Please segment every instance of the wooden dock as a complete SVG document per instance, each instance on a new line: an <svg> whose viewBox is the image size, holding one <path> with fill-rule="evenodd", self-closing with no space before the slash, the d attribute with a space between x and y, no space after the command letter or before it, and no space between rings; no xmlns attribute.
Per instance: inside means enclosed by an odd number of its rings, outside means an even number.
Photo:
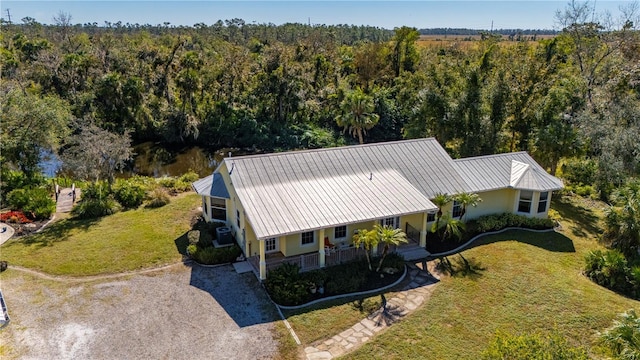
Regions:
<svg viewBox="0 0 640 360"><path fill-rule="evenodd" d="M57 204L56 211L58 213L66 213L71 211L75 202L79 200L80 190L79 188L64 188L60 190L57 200ZM73 195L75 190L75 196Z"/></svg>

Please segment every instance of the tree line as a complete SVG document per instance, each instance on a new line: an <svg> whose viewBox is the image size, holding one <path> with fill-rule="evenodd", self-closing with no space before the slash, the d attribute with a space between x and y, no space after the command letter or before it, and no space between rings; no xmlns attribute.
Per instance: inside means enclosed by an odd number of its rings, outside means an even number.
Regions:
<svg viewBox="0 0 640 360"><path fill-rule="evenodd" d="M71 16L62 12L51 26L26 17L21 24L5 24L1 35L2 82L1 86L3 166L11 165L28 173L36 171L41 149L65 152L84 127L93 126L120 136L131 136L133 142L156 141L172 146L236 147L268 151L333 146L353 142L371 142L430 136L437 138L454 158L512 151L527 151L554 174L562 158L585 157L598 164L595 180L605 195L640 171L640 45L635 8L622 9L617 26L607 18L595 19L589 3L571 3L556 15L565 28L555 38L507 44L495 36L487 36L467 47L451 41L435 46L420 46L418 29L405 27L390 31L373 27L290 24L248 24L240 19L189 27L164 25L98 24L73 25Z"/></svg>

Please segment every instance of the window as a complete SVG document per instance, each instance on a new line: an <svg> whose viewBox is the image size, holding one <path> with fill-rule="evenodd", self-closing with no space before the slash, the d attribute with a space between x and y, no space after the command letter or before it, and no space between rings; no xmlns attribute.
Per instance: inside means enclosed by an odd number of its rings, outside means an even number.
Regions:
<svg viewBox="0 0 640 360"><path fill-rule="evenodd" d="M226 215L226 204L225 199L219 198L212 198L214 197L210 198L211 206L211 218L214 220L225 221L227 220Z"/></svg>
<svg viewBox="0 0 640 360"><path fill-rule="evenodd" d="M334 228L334 237L335 239L339 239L346 238L347 228L346 226L339 226Z"/></svg>
<svg viewBox="0 0 640 360"><path fill-rule="evenodd" d="M531 191L521 190L520 192L520 196L518 206L518 210L516 211L523 213L530 213L533 194L533 192Z"/></svg>
<svg viewBox="0 0 640 360"><path fill-rule="evenodd" d="M383 226L389 226L395 229L399 227L400 219L399 217L391 217L380 220L380 224Z"/></svg>
<svg viewBox="0 0 640 360"><path fill-rule="evenodd" d="M453 204L452 213L452 217L455 218L460 217L460 216L462 213L462 205L458 201L454 201Z"/></svg>
<svg viewBox="0 0 640 360"><path fill-rule="evenodd" d="M548 198L548 192L541 192L540 194L540 198L538 204L538 208L537 212L539 213L543 213L545 212L547 208Z"/></svg>
<svg viewBox="0 0 640 360"><path fill-rule="evenodd" d="M314 233L315 232L311 231L309 232L305 232L301 234L301 244L304 245L312 244L315 242Z"/></svg>
<svg viewBox="0 0 640 360"><path fill-rule="evenodd" d="M273 252L278 250L278 247L277 238L273 237L275 238L271 238L265 239L265 252Z"/></svg>
<svg viewBox="0 0 640 360"><path fill-rule="evenodd" d="M236 209L236 222L238 229L241 227L240 213L238 209Z"/></svg>
<svg viewBox="0 0 640 360"><path fill-rule="evenodd" d="M436 213L428 213L427 216L427 222L431 222L435 221L436 215Z"/></svg>

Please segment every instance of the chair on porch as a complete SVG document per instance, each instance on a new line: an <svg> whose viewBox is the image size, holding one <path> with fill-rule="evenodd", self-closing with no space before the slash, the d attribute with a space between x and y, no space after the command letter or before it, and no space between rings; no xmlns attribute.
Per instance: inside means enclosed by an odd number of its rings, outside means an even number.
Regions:
<svg viewBox="0 0 640 360"><path fill-rule="evenodd" d="M330 242L328 237L325 237L324 240L325 254L329 254L335 252L336 250L336 245L335 245Z"/></svg>

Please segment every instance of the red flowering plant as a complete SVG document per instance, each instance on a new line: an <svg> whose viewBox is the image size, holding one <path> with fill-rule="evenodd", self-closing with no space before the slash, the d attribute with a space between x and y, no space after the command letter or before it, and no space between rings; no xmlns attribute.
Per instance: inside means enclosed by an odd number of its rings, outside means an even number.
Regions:
<svg viewBox="0 0 640 360"><path fill-rule="evenodd" d="M0 221L4 222L15 223L23 224L33 222L29 219L28 219L24 213L20 211L11 211L4 213L0 214Z"/></svg>

